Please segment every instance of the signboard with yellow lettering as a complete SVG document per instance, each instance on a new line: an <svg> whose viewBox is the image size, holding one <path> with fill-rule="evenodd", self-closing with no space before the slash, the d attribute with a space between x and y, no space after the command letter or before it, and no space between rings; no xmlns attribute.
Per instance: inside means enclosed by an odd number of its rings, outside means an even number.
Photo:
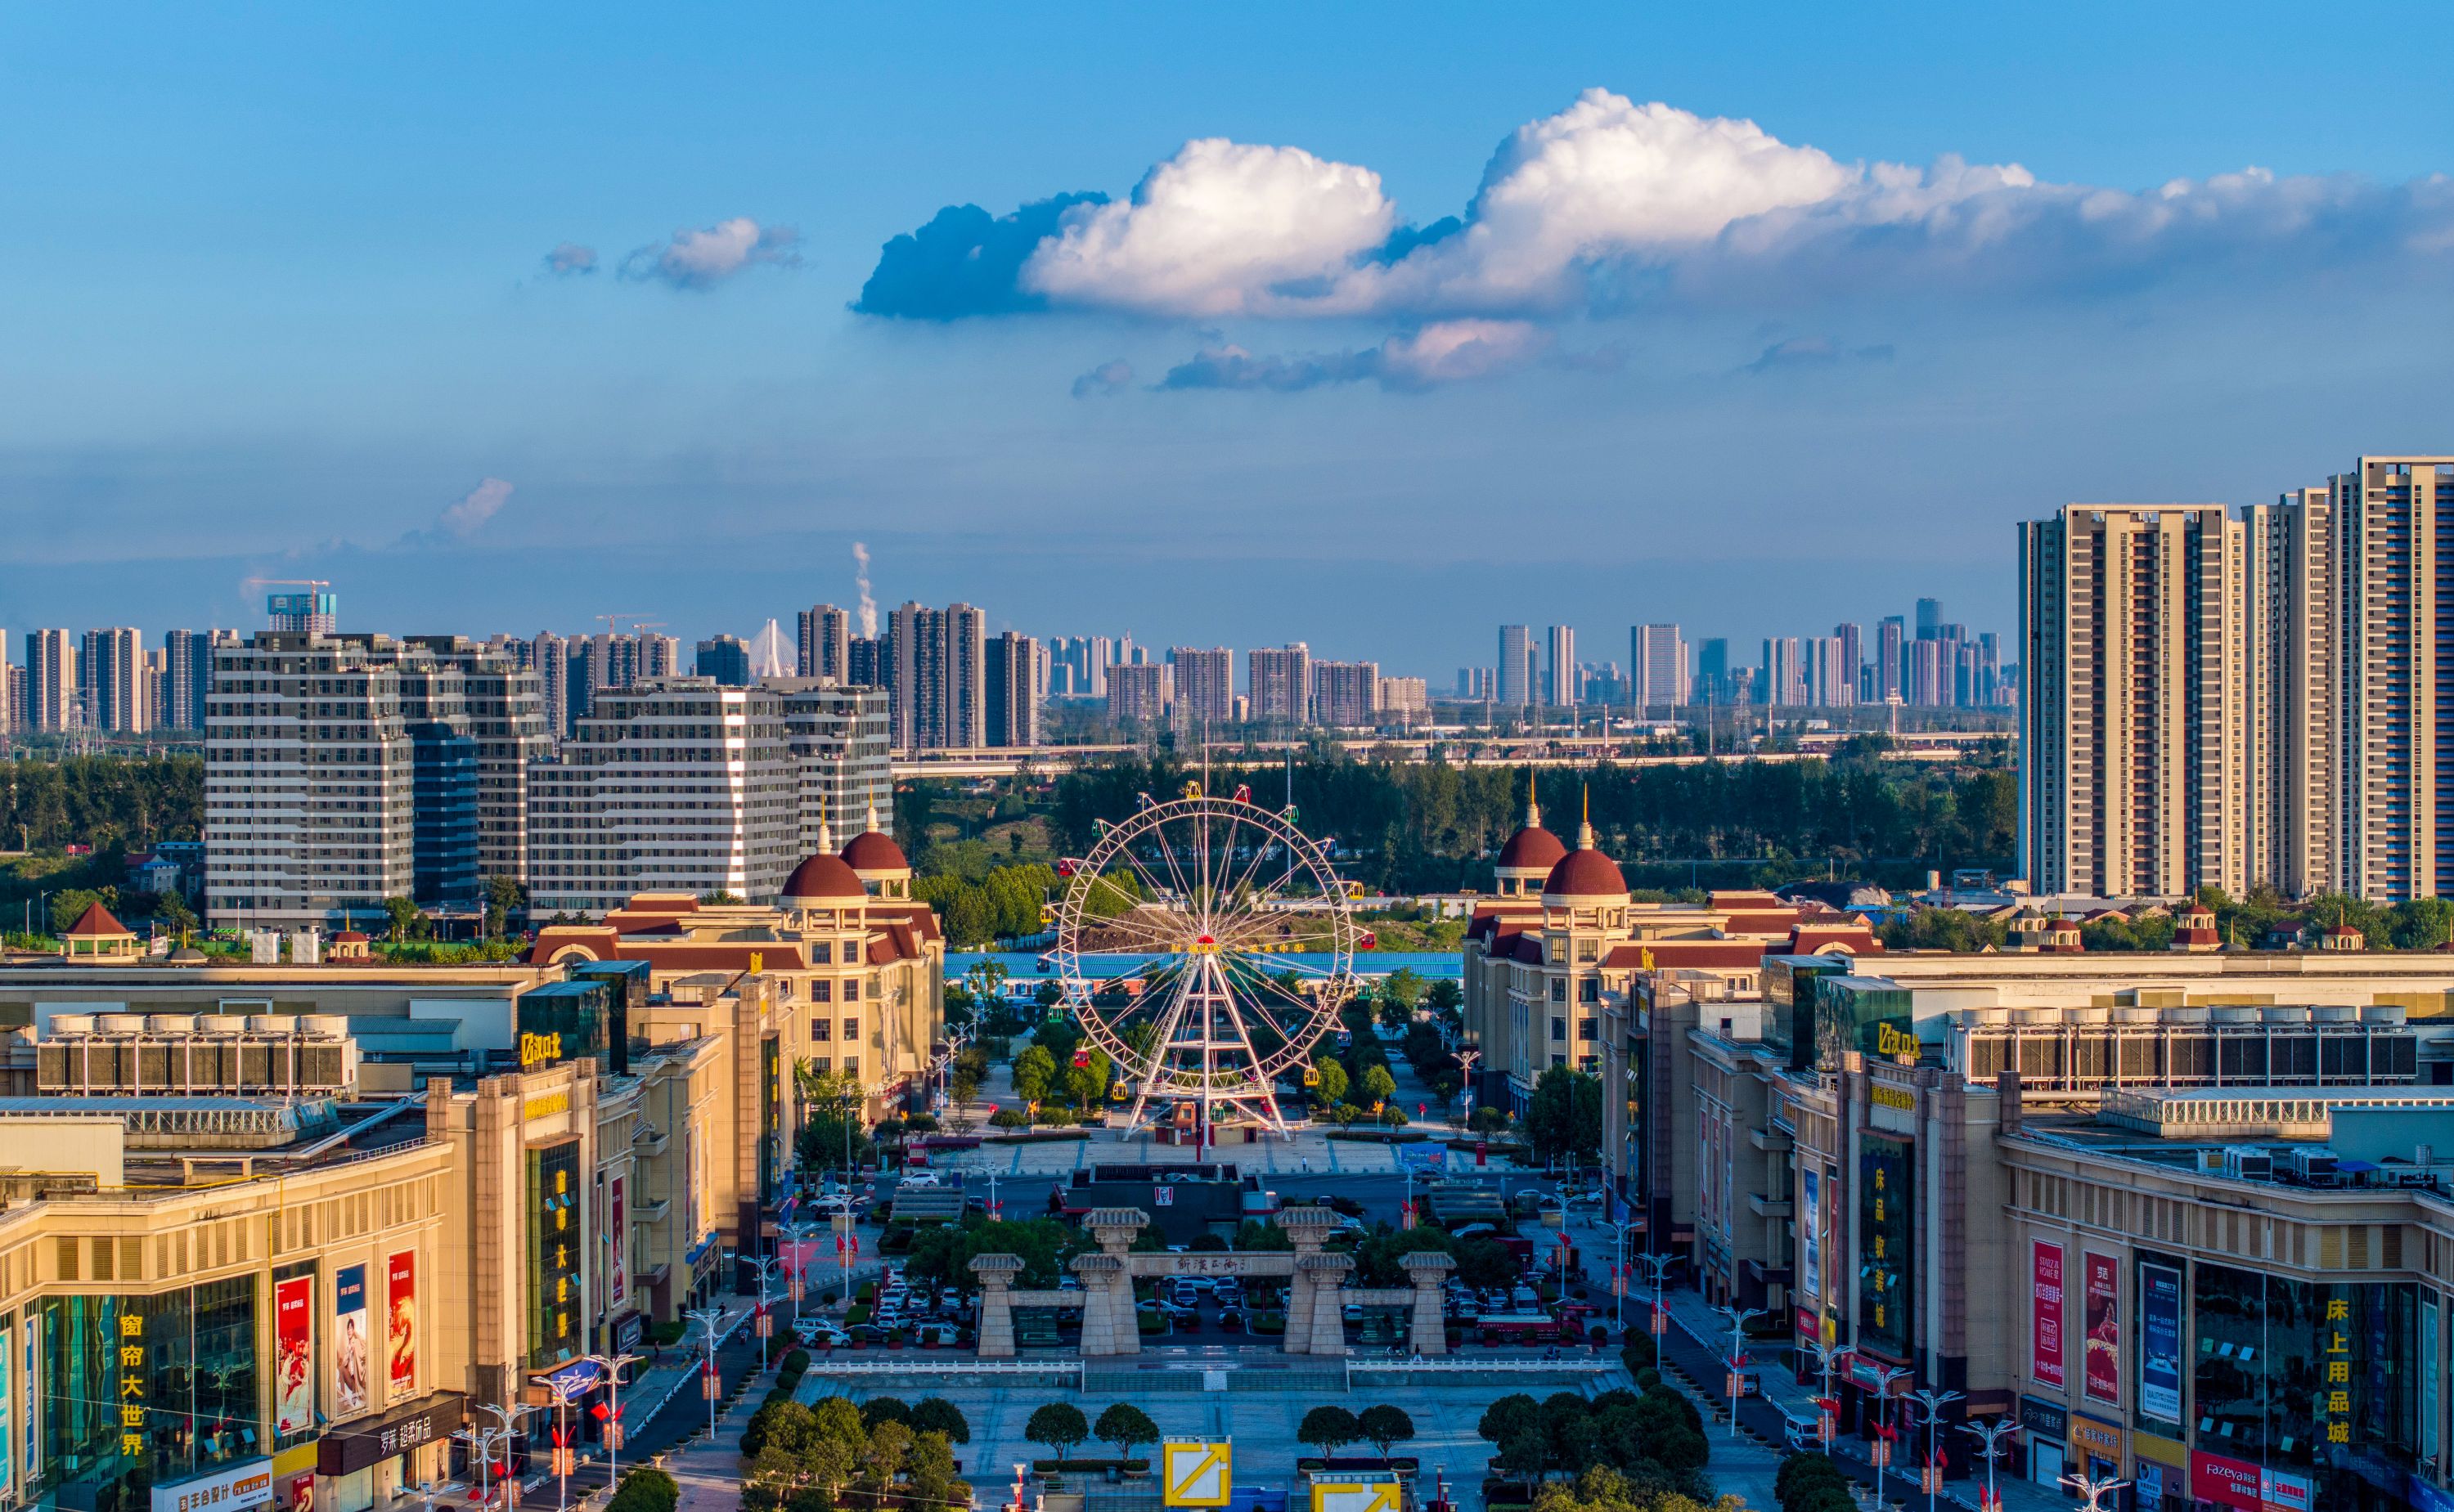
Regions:
<svg viewBox="0 0 2454 1512"><path fill-rule="evenodd" d="M1860 1135L1859 1204L1861 1254L1858 1308L1861 1345L1878 1355L1906 1361L1914 1334L1914 1144L1909 1140L1869 1132Z"/></svg>
<svg viewBox="0 0 2454 1512"><path fill-rule="evenodd" d="M1399 1512L1399 1486L1392 1480L1383 1482L1346 1481L1335 1482L1315 1481L1312 1484L1312 1512Z"/></svg>
<svg viewBox="0 0 2454 1512"><path fill-rule="evenodd" d="M1231 1441L1170 1440L1161 1443L1162 1499L1164 1506L1196 1508L1223 1507L1230 1502L1232 1468Z"/></svg>

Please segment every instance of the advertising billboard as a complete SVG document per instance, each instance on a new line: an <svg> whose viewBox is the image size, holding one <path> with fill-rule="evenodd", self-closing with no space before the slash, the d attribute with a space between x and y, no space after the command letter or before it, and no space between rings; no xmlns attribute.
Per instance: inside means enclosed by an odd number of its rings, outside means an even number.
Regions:
<svg viewBox="0 0 2454 1512"><path fill-rule="evenodd" d="M1870 1133L1861 1136L1859 1184L1859 1343L1892 1360L1907 1360L1914 1336L1914 1144L1906 1139Z"/></svg>
<svg viewBox="0 0 2454 1512"><path fill-rule="evenodd" d="M2180 1268L2144 1263L2140 1265L2141 1351L2138 1410L2145 1417L2163 1422L2179 1422L2182 1410L2182 1277Z"/></svg>
<svg viewBox="0 0 2454 1512"><path fill-rule="evenodd" d="M2121 1399L2120 1316L2118 1302L2118 1263L2115 1257L2087 1252L2083 1253L2083 1383L2087 1398L2117 1404Z"/></svg>
<svg viewBox="0 0 2454 1512"><path fill-rule="evenodd" d="M388 1379L394 1396L404 1396L415 1393L416 1361L415 1253L411 1251L393 1253L387 1263L387 1335Z"/></svg>
<svg viewBox="0 0 2454 1512"><path fill-rule="evenodd" d="M1805 1220L1801 1294L1807 1301L1820 1301L1821 1294L1821 1243L1822 1215L1820 1200L1820 1172L1811 1166L1802 1173Z"/></svg>
<svg viewBox="0 0 2454 1512"><path fill-rule="evenodd" d="M334 1404L336 1418L346 1418L365 1412L370 1406L369 1324L366 1265L352 1265L335 1271Z"/></svg>
<svg viewBox="0 0 2454 1512"><path fill-rule="evenodd" d="M608 1283L606 1305L609 1312L618 1312L627 1305L630 1291L627 1270L627 1235L624 1176L614 1176L608 1184Z"/></svg>
<svg viewBox="0 0 2454 1512"><path fill-rule="evenodd" d="M313 1422L314 1381L313 1277L310 1275L278 1280L274 1287L274 1357L273 1411L275 1433L285 1437L305 1432Z"/></svg>
<svg viewBox="0 0 2454 1512"><path fill-rule="evenodd" d="M2032 1362L2034 1378L2042 1383L2058 1389L2065 1388L2063 1296L2064 1250L2062 1245L2040 1241L2033 1243L2032 1267Z"/></svg>

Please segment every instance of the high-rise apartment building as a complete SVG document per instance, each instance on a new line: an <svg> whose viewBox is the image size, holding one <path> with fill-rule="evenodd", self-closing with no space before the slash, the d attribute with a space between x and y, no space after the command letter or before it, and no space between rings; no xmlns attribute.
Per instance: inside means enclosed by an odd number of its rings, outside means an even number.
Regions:
<svg viewBox="0 0 2454 1512"><path fill-rule="evenodd" d="M543 713L548 734L556 742L568 731L573 706L571 645L563 636L544 631L530 643L529 664L538 676Z"/></svg>
<svg viewBox="0 0 2454 1512"><path fill-rule="evenodd" d="M1165 718L1168 699L1167 680L1168 666L1154 665L1128 664L1110 666L1106 679L1108 718L1121 726L1154 727Z"/></svg>
<svg viewBox="0 0 2454 1512"><path fill-rule="evenodd" d="M1916 638L1921 640L1937 639L1941 632L1941 606L1938 598L1919 598L1915 604Z"/></svg>
<svg viewBox="0 0 2454 1512"><path fill-rule="evenodd" d="M541 672L526 666L507 648L453 635L407 636L399 644L404 667L414 676L432 678L448 671L456 681L457 728L472 742L475 868L480 879L497 876L525 880L528 872L526 824L527 793L531 766L550 754L553 742L548 726L549 703ZM418 685L411 680L404 687L414 693Z"/></svg>
<svg viewBox="0 0 2454 1512"><path fill-rule="evenodd" d="M1698 687L1706 702L1725 705L1744 701L1737 697L1730 681L1733 669L1730 665L1729 644L1726 638L1707 638L1700 644L1698 665Z"/></svg>
<svg viewBox="0 0 2454 1512"><path fill-rule="evenodd" d="M855 637L850 643L848 650L848 681L852 686L886 688L891 679L891 660L886 636L874 637Z"/></svg>
<svg viewBox="0 0 2454 1512"><path fill-rule="evenodd" d="M771 901L806 848L800 820L800 786L791 749L784 701L768 689L723 687L705 678L660 678L600 692L591 712L575 722L557 757L534 764L529 796L532 910L603 915L643 891L703 895L720 890L754 903Z"/></svg>
<svg viewBox="0 0 2454 1512"><path fill-rule="evenodd" d="M796 615L796 668L798 677L825 679L840 683L851 681L851 617L848 611L824 603Z"/></svg>
<svg viewBox="0 0 2454 1512"><path fill-rule="evenodd" d="M1527 627L1504 625L1499 628L1499 663L1497 670L1497 703L1519 707L1534 703L1538 692L1533 644Z"/></svg>
<svg viewBox="0 0 2454 1512"><path fill-rule="evenodd" d="M893 834L893 784L890 755L890 695L884 688L851 686L822 679L773 680L761 686L780 704L795 782L797 850L804 857L824 848L822 838L839 845L850 835L867 829Z"/></svg>
<svg viewBox="0 0 2454 1512"><path fill-rule="evenodd" d="M698 642L694 647L694 675L712 679L722 686L744 687L752 684L752 653L748 643L733 635L719 635Z"/></svg>
<svg viewBox="0 0 2454 1512"><path fill-rule="evenodd" d="M2020 607L2023 637L2020 828L2022 861L2036 893L2178 896L2210 884L2239 893L2246 880L2241 815L2244 749L2239 610L2243 533L2221 506L2069 506L2052 519L2021 524ZM1947 644L1930 636L1911 649Z"/></svg>
<svg viewBox="0 0 2454 1512"><path fill-rule="evenodd" d="M1494 668L1478 666L1458 667L1456 697L1463 701L1486 701L1496 698L1496 676Z"/></svg>
<svg viewBox="0 0 2454 1512"><path fill-rule="evenodd" d="M972 748L983 744L986 731L986 636L984 612L961 602L941 610L908 602L892 612L888 629L890 669L886 684L893 691L895 739L897 749Z"/></svg>
<svg viewBox="0 0 2454 1512"><path fill-rule="evenodd" d="M203 729L211 678L211 635L190 629L172 629L165 637L167 703L156 710L157 723L174 730L194 731Z"/></svg>
<svg viewBox="0 0 2454 1512"><path fill-rule="evenodd" d="M1421 723L1428 715L1430 706L1426 680L1419 677L1383 677L1378 678L1376 698L1378 714L1395 724L1409 726Z"/></svg>
<svg viewBox="0 0 2454 1512"><path fill-rule="evenodd" d="M2343 712L2337 690L2338 580L2333 486L2289 489L2272 506L2253 506L2243 513L2248 560L2243 570L2245 804L2251 881L2266 880L2291 897L2338 888Z"/></svg>
<svg viewBox="0 0 2454 1512"><path fill-rule="evenodd" d="M318 586L311 586L305 590L268 594L266 613L268 628L275 632L330 635L337 632L337 595Z"/></svg>
<svg viewBox="0 0 2454 1512"><path fill-rule="evenodd" d="M62 731L82 722L76 642L70 629L59 628L31 630L27 640L28 727L37 731Z"/></svg>
<svg viewBox="0 0 2454 1512"><path fill-rule="evenodd" d="M1546 664L1541 702L1552 707L1570 707L1581 703L1581 682L1576 656L1574 627L1565 626L1551 626L1546 634Z"/></svg>
<svg viewBox="0 0 2454 1512"><path fill-rule="evenodd" d="M1887 616L1878 624L1873 699L1876 703L1907 702L1906 623L1901 616Z"/></svg>
<svg viewBox="0 0 2454 1512"><path fill-rule="evenodd" d="M1034 637L1008 630L989 640L986 651L985 698L985 745L1010 748L1036 746L1041 741L1041 710L1047 678L1045 650Z"/></svg>
<svg viewBox="0 0 2454 1512"><path fill-rule="evenodd" d="M1226 647L1201 648L1178 647L1168 651L1168 661L1174 667L1174 722L1179 729L1198 734L1204 727L1218 731L1235 721L1235 701L1232 650Z"/></svg>
<svg viewBox="0 0 2454 1512"><path fill-rule="evenodd" d="M1760 664L1762 678L1759 685L1760 700L1768 706L1803 706L1808 700L1801 644L1798 637L1779 637L1763 640Z"/></svg>
<svg viewBox="0 0 2454 1512"><path fill-rule="evenodd" d="M2335 831L2338 885L2379 904L2454 894L2454 593L2444 575L2454 559L2454 456L2364 456L2328 484L2335 548L2336 631L2331 648L2333 690L2341 705Z"/></svg>
<svg viewBox="0 0 2454 1512"><path fill-rule="evenodd" d="M1257 724L1292 729L1308 722L1310 710L1311 659L1307 643L1296 642L1277 648L1255 648L1247 652L1248 681L1248 717Z"/></svg>
<svg viewBox="0 0 2454 1512"><path fill-rule="evenodd" d="M1948 643L1930 637L1921 637L1906 644L1906 684L1902 701L1919 706L1940 706L1947 705L1950 674Z"/></svg>
<svg viewBox="0 0 2454 1512"><path fill-rule="evenodd" d="M79 692L89 728L111 733L142 733L148 726L144 661L141 632L131 627L112 627L84 631L78 665Z"/></svg>
<svg viewBox="0 0 2454 1512"><path fill-rule="evenodd" d="M1318 724L1334 728L1369 728L1377 726L1379 669L1377 662L1321 662L1312 664L1314 718Z"/></svg>
<svg viewBox="0 0 2454 1512"><path fill-rule="evenodd" d="M9 654L9 634L5 628L0 628L0 741L4 741L24 728L24 716L14 690L22 675L21 670L11 663Z"/></svg>
<svg viewBox="0 0 2454 1512"><path fill-rule="evenodd" d="M1654 624L1631 627L1631 701L1640 710L1657 707L1676 709L1691 702L1687 646L1677 624Z"/></svg>

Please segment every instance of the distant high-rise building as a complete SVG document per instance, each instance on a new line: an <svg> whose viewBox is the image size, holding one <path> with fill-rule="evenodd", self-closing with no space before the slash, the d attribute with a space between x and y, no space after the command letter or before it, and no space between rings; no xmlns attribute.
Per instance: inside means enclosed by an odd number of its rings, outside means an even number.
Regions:
<svg viewBox="0 0 2454 1512"><path fill-rule="evenodd" d="M747 643L733 635L718 635L698 642L694 649L694 671L697 676L711 678L720 686L746 687L752 685L751 650Z"/></svg>
<svg viewBox="0 0 2454 1512"><path fill-rule="evenodd" d="M2021 726L2020 854L2036 893L2175 897L2212 885L2239 894L2244 886L2241 645L2235 613L2244 533L2221 506L2068 506L2053 518L2021 524L2020 607L2026 680ZM1946 644L1933 637L1918 642L1913 651ZM1913 654L1913 680L1923 666Z"/></svg>
<svg viewBox="0 0 2454 1512"><path fill-rule="evenodd" d="M36 629L29 634L27 646L28 727L39 731L59 731L70 728L82 720L76 642L70 629Z"/></svg>
<svg viewBox="0 0 2454 1512"><path fill-rule="evenodd" d="M1798 637L1779 637L1764 640L1760 664L1763 673L1760 687L1761 701L1768 706L1803 706L1808 700L1801 646Z"/></svg>
<svg viewBox="0 0 2454 1512"><path fill-rule="evenodd" d="M1840 666L1835 669L1835 676L1847 686L1848 694L1845 703L1854 704L1859 703L1864 650L1863 627L1858 623L1843 622L1835 626L1832 634L1840 644L1838 655Z"/></svg>
<svg viewBox="0 0 2454 1512"><path fill-rule="evenodd" d="M1249 701L1248 715L1254 723L1289 728L1308 723L1310 710L1311 659L1307 643L1297 642L1277 648L1254 648L1247 653Z"/></svg>
<svg viewBox="0 0 2454 1512"><path fill-rule="evenodd" d="M1940 599L1921 598L1916 601L1916 639L1930 640L1938 638L1941 624Z"/></svg>
<svg viewBox="0 0 2454 1512"><path fill-rule="evenodd" d="M1008 630L989 640L985 655L985 745L996 747L1031 747L1040 744L1045 651L1035 638Z"/></svg>
<svg viewBox="0 0 2454 1512"><path fill-rule="evenodd" d="M983 611L960 602L939 610L909 601L892 612L888 627L895 746L904 750L976 747L985 737L986 631Z"/></svg>
<svg viewBox="0 0 2454 1512"><path fill-rule="evenodd" d="M111 733L141 733L148 727L141 632L131 627L114 627L85 631L78 666L79 690L89 727Z"/></svg>
<svg viewBox="0 0 2454 1512"><path fill-rule="evenodd" d="M1921 706L1945 706L1950 699L1950 655L1948 644L1933 637L1921 637L1907 644L1907 665L1904 702Z"/></svg>
<svg viewBox="0 0 2454 1512"><path fill-rule="evenodd" d="M172 629L165 637L167 706L160 711L160 723L169 728L186 731L202 731L211 675L211 637L208 633L188 629Z"/></svg>
<svg viewBox="0 0 2454 1512"><path fill-rule="evenodd" d="M1633 682L1631 701L1639 710L1658 707L1676 709L1690 703L1690 679L1687 646L1677 624L1654 624L1631 627L1631 674Z"/></svg>
<svg viewBox="0 0 2454 1512"><path fill-rule="evenodd" d="M1107 708L1110 719L1123 726L1157 726L1166 716L1168 667L1138 663L1113 666L1107 673Z"/></svg>
<svg viewBox="0 0 2454 1512"><path fill-rule="evenodd" d="M1205 726L1219 731L1234 722L1235 703L1232 650L1226 647L1201 648L1178 647L1168 651L1169 662L1174 666L1175 701L1173 717L1178 728L1198 733Z"/></svg>
<svg viewBox="0 0 2454 1512"><path fill-rule="evenodd" d="M1857 662L1850 653L1848 638L1836 634L1831 636L1811 638L1802 643L1806 663L1807 703L1827 708L1852 706L1858 701Z"/></svg>
<svg viewBox="0 0 2454 1512"><path fill-rule="evenodd" d="M268 628L277 632L331 635L337 631L336 594L321 588L268 594L267 602Z"/></svg>
<svg viewBox="0 0 2454 1512"><path fill-rule="evenodd" d="M539 679L542 711L548 734L557 741L568 731L573 706L570 645L562 636L544 631L530 642L530 665Z"/></svg>
<svg viewBox="0 0 2454 1512"><path fill-rule="evenodd" d="M1706 701L1725 705L1744 702L1731 683L1734 670L1730 664L1728 640L1724 638L1708 638L1700 642L1698 664L1698 679Z"/></svg>
<svg viewBox="0 0 2454 1512"><path fill-rule="evenodd" d="M2290 489L2273 506L2253 506L2245 511L2243 691L2248 760L2243 799L2248 828L2246 863L2252 884L2267 879L2289 897L2337 888L2339 779L2345 754L2337 695L2340 579L2334 523L2335 487L2328 486Z"/></svg>
<svg viewBox="0 0 2454 1512"><path fill-rule="evenodd" d="M680 643L677 637L667 635L644 634L638 638L639 647L637 679L676 677L681 672Z"/></svg>
<svg viewBox="0 0 2454 1512"><path fill-rule="evenodd" d="M1377 662L1318 662L1312 663L1314 717L1317 724L1335 728L1369 728L1377 724L1379 669Z"/></svg>
<svg viewBox="0 0 2454 1512"><path fill-rule="evenodd" d="M1575 631L1571 626L1551 626L1546 634L1546 662L1542 699L1546 705L1556 707L1570 707L1581 702L1581 689L1575 648Z"/></svg>
<svg viewBox="0 0 2454 1512"><path fill-rule="evenodd" d="M850 641L847 650L847 683L853 686L887 687L891 674L891 663L885 637L873 638L855 637Z"/></svg>
<svg viewBox="0 0 2454 1512"><path fill-rule="evenodd" d="M1519 706L1533 704L1538 692L1534 649L1528 629L1525 626L1502 625L1499 630L1499 664L1497 671L1497 702L1502 705Z"/></svg>
<svg viewBox="0 0 2454 1512"><path fill-rule="evenodd" d="M1421 722L1429 713L1429 700L1426 680L1419 677L1384 677L1378 679L1376 698L1378 713L1394 723L1410 726Z"/></svg>
<svg viewBox="0 0 2454 1512"><path fill-rule="evenodd" d="M1906 664L1906 628L1904 620L1899 616L1888 616L1879 623L1873 694L1875 702L1907 701Z"/></svg>
<svg viewBox="0 0 2454 1512"><path fill-rule="evenodd" d="M1481 666L1464 666L1458 670L1457 695L1459 700L1481 701L1494 699L1496 695L1496 678L1494 668Z"/></svg>
<svg viewBox="0 0 2454 1512"><path fill-rule="evenodd" d="M840 683L851 682L851 617L848 611L823 603L796 615L796 670L799 677L825 679Z"/></svg>
<svg viewBox="0 0 2454 1512"><path fill-rule="evenodd" d="M21 733L30 728L28 706L28 675L26 666L0 661L0 722L5 724L7 733Z"/></svg>

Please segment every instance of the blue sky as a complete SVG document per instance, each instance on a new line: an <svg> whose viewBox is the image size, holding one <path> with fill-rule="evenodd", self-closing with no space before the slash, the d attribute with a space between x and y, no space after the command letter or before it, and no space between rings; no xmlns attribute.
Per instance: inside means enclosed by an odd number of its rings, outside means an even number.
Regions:
<svg viewBox="0 0 2454 1512"><path fill-rule="evenodd" d="M1680 7L14 7L0 24L0 625L256 623L250 577L332 577L353 627L582 630L597 613L641 614L690 637L853 597L852 542L868 543L880 601L971 599L1015 628L1242 646L1289 637L1443 678L1508 620L1578 624L1589 657L1623 657L1631 620L1676 617L1700 634L1806 633L1941 594L1953 618L2008 627L2012 521L2071 500L2262 500L2370 451L2454 448L2445 398L2454 306L2454 111L2442 11L2416 6L1827 7L1759 3L1741 13ZM1059 194L1099 195L949 261L888 259L871 314L855 311L890 241L964 205L999 218Z"/></svg>

